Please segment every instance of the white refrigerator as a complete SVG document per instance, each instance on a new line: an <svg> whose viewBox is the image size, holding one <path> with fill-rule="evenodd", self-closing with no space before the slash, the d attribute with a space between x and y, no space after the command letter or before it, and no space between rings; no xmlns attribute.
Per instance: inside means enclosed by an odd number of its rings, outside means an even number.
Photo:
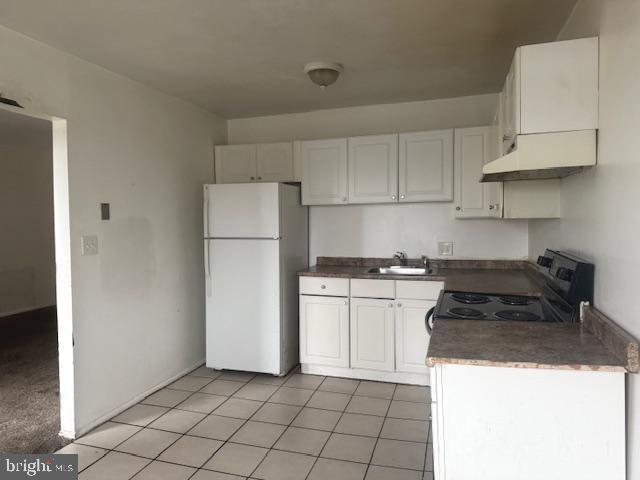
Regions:
<svg viewBox="0 0 640 480"><path fill-rule="evenodd" d="M204 262L206 293L206 365L211 368L247 371L284 375L298 362L298 287L297 272L308 267L308 208L301 205L300 187L281 183L250 183L246 184L220 184L204 186Z"/></svg>

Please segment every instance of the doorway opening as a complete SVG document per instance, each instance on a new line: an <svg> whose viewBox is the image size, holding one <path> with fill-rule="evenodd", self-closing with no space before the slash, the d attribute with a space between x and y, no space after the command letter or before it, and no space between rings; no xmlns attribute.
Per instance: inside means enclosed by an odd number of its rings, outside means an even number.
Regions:
<svg viewBox="0 0 640 480"><path fill-rule="evenodd" d="M48 453L57 450L75 435L73 393L73 353L71 301L69 210L66 121L55 117L28 113L18 108L0 105L0 255L0 453Z"/></svg>

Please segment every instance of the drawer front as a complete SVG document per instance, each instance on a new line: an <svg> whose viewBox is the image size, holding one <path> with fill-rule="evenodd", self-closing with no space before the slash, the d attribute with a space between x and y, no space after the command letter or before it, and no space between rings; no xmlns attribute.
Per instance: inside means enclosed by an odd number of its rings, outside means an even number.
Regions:
<svg viewBox="0 0 640 480"><path fill-rule="evenodd" d="M351 279L351 297L372 298L382 298L395 299L395 280L356 279Z"/></svg>
<svg viewBox="0 0 640 480"><path fill-rule="evenodd" d="M444 287L444 283L440 281L410 281L398 280L396 283L396 298L427 300L437 300L439 293Z"/></svg>
<svg viewBox="0 0 640 480"><path fill-rule="evenodd" d="M349 279L343 278L319 277L303 277L305 276L299 278L299 294L312 295L340 296L345 297L349 296Z"/></svg>

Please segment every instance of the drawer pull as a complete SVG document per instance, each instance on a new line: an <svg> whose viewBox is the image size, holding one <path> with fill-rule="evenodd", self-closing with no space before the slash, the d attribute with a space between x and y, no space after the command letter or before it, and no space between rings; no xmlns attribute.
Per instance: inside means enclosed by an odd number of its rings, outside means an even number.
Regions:
<svg viewBox="0 0 640 480"><path fill-rule="evenodd" d="M326 289L326 285L322 284L324 285L321 285L321 289Z"/></svg>

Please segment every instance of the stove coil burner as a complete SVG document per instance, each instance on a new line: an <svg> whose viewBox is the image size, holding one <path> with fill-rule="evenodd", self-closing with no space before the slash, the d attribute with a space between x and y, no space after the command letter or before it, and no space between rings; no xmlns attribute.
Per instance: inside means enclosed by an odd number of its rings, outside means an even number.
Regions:
<svg viewBox="0 0 640 480"><path fill-rule="evenodd" d="M454 316L461 318L480 318L484 316L482 312L478 310L470 308L453 308L449 310L448 309L448 313Z"/></svg>
<svg viewBox="0 0 640 480"><path fill-rule="evenodd" d="M493 314L498 318L503 320L518 321L539 321L543 319L536 314L531 312L514 310L503 310L505 311L500 311Z"/></svg>
<svg viewBox="0 0 640 480"><path fill-rule="evenodd" d="M490 302L489 297L483 295L464 293L455 293L451 295L453 299L460 303L469 304L485 304Z"/></svg>
<svg viewBox="0 0 640 480"><path fill-rule="evenodd" d="M504 304L508 305L521 306L525 306L531 304L532 300L528 297L522 296L503 296L499 297L499 301Z"/></svg>

